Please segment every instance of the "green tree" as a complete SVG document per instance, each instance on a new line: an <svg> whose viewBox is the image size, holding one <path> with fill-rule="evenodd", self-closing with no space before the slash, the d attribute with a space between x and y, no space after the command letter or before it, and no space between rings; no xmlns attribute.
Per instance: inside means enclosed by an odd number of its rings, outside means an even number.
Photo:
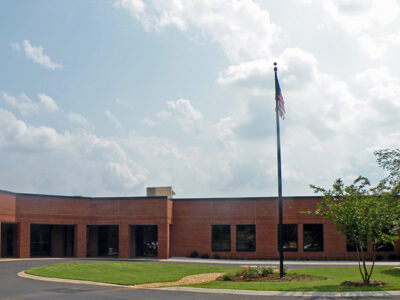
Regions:
<svg viewBox="0 0 400 300"><path fill-rule="evenodd" d="M389 172L389 176L382 181L383 184L388 184L393 187L394 187L400 183L400 149L384 149L373 152L377 158L377 162L380 167Z"/></svg>
<svg viewBox="0 0 400 300"><path fill-rule="evenodd" d="M313 185L309 186L317 193L322 193L323 197L322 201L318 203L315 211L306 213L320 216L331 220L334 224L338 232L344 234L356 247L359 269L362 279L365 284L369 284L373 271L376 258L376 253L372 259L372 263L369 268L366 263L368 258L363 249L367 248L367 243L371 241L373 245L392 244L399 238L400 218L400 203L397 196L398 188L390 188L382 184L372 188L368 179L360 176L350 186L345 186L340 178L334 182L332 189L326 189Z"/></svg>

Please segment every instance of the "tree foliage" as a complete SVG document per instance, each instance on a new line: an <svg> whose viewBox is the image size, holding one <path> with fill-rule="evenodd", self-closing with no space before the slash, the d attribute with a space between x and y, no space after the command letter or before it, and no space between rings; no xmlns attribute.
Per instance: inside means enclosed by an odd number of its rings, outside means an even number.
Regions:
<svg viewBox="0 0 400 300"><path fill-rule="evenodd" d="M400 149L384 149L373 152L377 158L377 162L380 167L389 172L389 176L382 181L383 184L388 184L393 187L394 187L400 183Z"/></svg>
<svg viewBox="0 0 400 300"><path fill-rule="evenodd" d="M314 185L310 185L314 192L323 194L323 200L317 204L316 211L307 213L324 217L332 221L336 227L337 231L345 235L350 242L354 243L359 260L359 268L362 279L364 283L368 284L373 271L376 255L373 258L372 265L368 268L366 263L367 257L363 249L367 248L368 241L374 245L392 244L399 238L400 218L400 203L397 196L398 192L398 188L389 188L382 183L376 187L371 187L370 183L368 179L360 176L350 186L345 186L341 179L337 179L334 183L331 189L325 189Z"/></svg>

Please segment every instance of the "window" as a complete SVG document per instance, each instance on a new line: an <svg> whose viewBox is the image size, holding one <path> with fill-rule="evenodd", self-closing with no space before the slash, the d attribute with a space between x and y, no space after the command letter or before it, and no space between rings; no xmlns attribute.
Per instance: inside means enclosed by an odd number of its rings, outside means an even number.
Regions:
<svg viewBox="0 0 400 300"><path fill-rule="evenodd" d="M379 252L377 251L384 252L392 252L394 251L394 247L393 244L389 243L385 244L382 244L374 245L374 252Z"/></svg>
<svg viewBox="0 0 400 300"><path fill-rule="evenodd" d="M303 231L303 248L305 252L316 252L323 251L323 224L304 224Z"/></svg>
<svg viewBox="0 0 400 300"><path fill-rule="evenodd" d="M347 236L346 239L346 251L349 252L356 252L357 250L355 242L352 240ZM363 252L367 252L367 248L366 246L363 250ZM366 240L365 239L365 244L367 244Z"/></svg>
<svg viewBox="0 0 400 300"><path fill-rule="evenodd" d="M283 224L283 234L282 232L283 238L283 251L287 252L294 251L298 251L298 229L297 224ZM279 224L278 226L278 242L279 240ZM279 241L278 243L278 251L279 249Z"/></svg>
<svg viewBox="0 0 400 300"><path fill-rule="evenodd" d="M241 252L254 252L256 249L256 240L255 225L237 225L236 228L236 251Z"/></svg>
<svg viewBox="0 0 400 300"><path fill-rule="evenodd" d="M228 252L232 249L231 248L230 225L212 225L212 251L215 252Z"/></svg>

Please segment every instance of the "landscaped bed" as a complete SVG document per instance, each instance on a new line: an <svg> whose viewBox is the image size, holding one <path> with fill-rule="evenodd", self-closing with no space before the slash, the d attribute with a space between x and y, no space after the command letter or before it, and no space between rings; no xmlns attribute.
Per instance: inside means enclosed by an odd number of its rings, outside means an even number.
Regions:
<svg viewBox="0 0 400 300"><path fill-rule="evenodd" d="M24 272L34 275L48 277L91 281L127 285L133 285L158 282L168 282L177 281L186 276L207 273L225 273L215 281L199 284L191 284L192 287L227 289L260 290L271 291L375 291L388 290L400 290L400 270L392 267L375 267L372 281L383 281L386 285L365 287L341 286L343 281L360 281L361 278L357 267L333 267L298 269L289 271L284 279L280 279L276 271L269 268L260 268L256 271L251 268L245 268L222 266L213 266L182 264L173 264L146 262L84 262L80 263L66 263L50 265L30 269Z"/></svg>
<svg viewBox="0 0 400 300"><path fill-rule="evenodd" d="M382 281L386 285L376 286L342 286L341 283L345 281L360 282L361 278L359 271L357 267L326 267L322 268L309 268L290 270L284 279L279 279L277 274L271 275L257 279L251 279L241 278L225 281L222 277L227 276L227 273L217 280L201 284L189 285L193 287L227 289L258 290L283 291L313 291L324 292L347 291L371 291L396 290L400 290L400 270L392 267L375 267L372 277L372 281Z"/></svg>
<svg viewBox="0 0 400 300"><path fill-rule="evenodd" d="M294 281L318 280L322 280L327 278L323 278L309 275L293 273L294 272L287 273L285 268L284 278L280 278L279 272L270 267L246 267L239 270L232 272L225 273L217 278L216 280L219 281L244 282L279 282L284 280L285 282Z"/></svg>

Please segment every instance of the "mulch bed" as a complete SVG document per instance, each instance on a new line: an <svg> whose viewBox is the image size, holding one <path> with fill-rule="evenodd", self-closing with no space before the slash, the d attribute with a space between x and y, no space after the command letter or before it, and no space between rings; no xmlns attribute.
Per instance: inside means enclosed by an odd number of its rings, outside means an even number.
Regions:
<svg viewBox="0 0 400 300"><path fill-rule="evenodd" d="M379 286L383 286L387 285L387 283L382 281L371 281L367 284L363 282L347 281L345 281L340 284L342 286L360 287L368 287Z"/></svg>
<svg viewBox="0 0 400 300"><path fill-rule="evenodd" d="M300 274L287 274L281 279L277 273L273 273L263 277L253 278L243 278L242 276L231 278L233 279L229 281L238 282L278 282L297 281L320 280L321 280L321 278L313 276ZM223 281L222 277L218 278L217 277L217 281Z"/></svg>

